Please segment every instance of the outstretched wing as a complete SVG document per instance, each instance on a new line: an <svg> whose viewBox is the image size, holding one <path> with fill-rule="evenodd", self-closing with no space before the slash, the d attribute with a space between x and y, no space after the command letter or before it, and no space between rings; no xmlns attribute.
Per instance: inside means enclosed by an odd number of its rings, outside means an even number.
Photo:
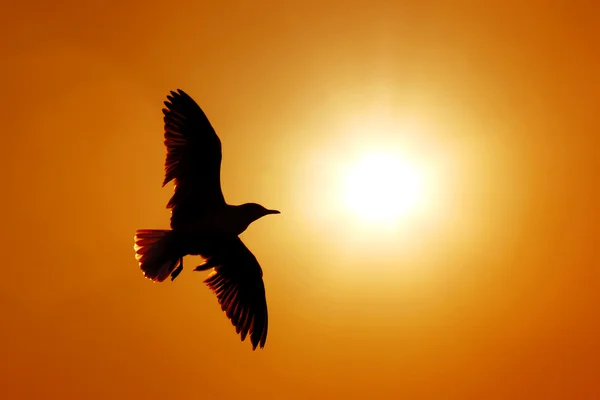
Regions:
<svg viewBox="0 0 600 400"><path fill-rule="evenodd" d="M195 220L198 217L214 208L225 204L220 183L220 169L222 156L221 143L216 133L205 114L196 102L182 90L178 88L177 92L171 91L164 103L166 107L163 111L164 117L164 143L167 149L163 186L173 179L175 186L174 193L167 206L172 210L171 225L173 229Z"/></svg>
<svg viewBox="0 0 600 400"><path fill-rule="evenodd" d="M222 309L235 327L243 342L248 334L254 351L258 345L262 349L266 342L268 327L268 314L265 289L262 277L262 270L255 257L239 238L233 238L221 239L201 254L208 261L195 269L199 271L215 268L204 282L216 295Z"/></svg>

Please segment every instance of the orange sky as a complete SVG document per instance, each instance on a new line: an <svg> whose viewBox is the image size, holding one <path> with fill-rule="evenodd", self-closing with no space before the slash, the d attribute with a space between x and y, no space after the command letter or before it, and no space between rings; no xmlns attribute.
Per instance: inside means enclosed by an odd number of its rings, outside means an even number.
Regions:
<svg viewBox="0 0 600 400"><path fill-rule="evenodd" d="M3 137L2 242L3 278L0 282L0 397L8 399L221 399L232 398L293 399L325 398L388 399L600 399L600 316L598 244L600 229L598 176L600 34L597 7L570 3L454 2L313 1L293 2L236 1L213 5L191 1L159 4L61 0L54 2L15 2L5 5L0 19ZM161 105L169 89L186 89L204 108L223 141L223 190L229 203L258 202L284 213L258 221L241 236L263 266L270 316L269 336L265 350L253 352L247 342L241 343L202 280L205 275L191 272L190 263L174 283L153 284L144 279L133 256L133 234L137 228L167 228L169 188L161 189L164 156ZM439 211L424 223L378 233L334 212L331 164L350 158L349 127L358 115L379 111L413 120L428 128L413 138L411 151L446 171L439 188ZM363 127L352 135L371 145L385 147L407 132L374 133Z"/></svg>

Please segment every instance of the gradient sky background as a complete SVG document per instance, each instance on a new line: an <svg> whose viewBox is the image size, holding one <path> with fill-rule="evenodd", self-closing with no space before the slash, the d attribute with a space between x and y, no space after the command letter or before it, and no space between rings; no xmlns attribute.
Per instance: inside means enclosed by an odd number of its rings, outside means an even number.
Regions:
<svg viewBox="0 0 600 400"><path fill-rule="evenodd" d="M0 397L8 399L206 399L242 398L285 399L331 398L430 399L600 399L599 167L600 11L581 2L428 2L339 1L267 2L172 2L62 1L5 3L0 20L3 134L1 216L2 279L0 283ZM206 274L192 273L190 263L174 283L154 284L144 279L133 256L133 235L137 228L168 228L170 186L161 190L164 156L161 106L167 92L178 87L188 91L206 111L223 142L222 188L229 203L258 202L284 213L255 222L242 237L263 266L270 316L269 336L265 350L252 352L248 342L241 343L202 280ZM335 169L351 161L361 146L403 150L437 172L435 206L418 218L400 220L394 228L379 229L340 211ZM392 121L384 130L376 123L383 118Z"/></svg>

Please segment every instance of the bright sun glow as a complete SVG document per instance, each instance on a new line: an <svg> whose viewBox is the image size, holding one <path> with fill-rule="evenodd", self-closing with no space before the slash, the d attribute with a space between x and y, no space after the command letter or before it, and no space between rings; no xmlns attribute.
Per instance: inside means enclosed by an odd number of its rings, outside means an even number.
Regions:
<svg viewBox="0 0 600 400"><path fill-rule="evenodd" d="M393 154L381 153L367 154L350 167L345 179L345 201L350 210L356 215L368 221L393 222L417 208L423 200L424 178L416 166L412 165Z"/></svg>

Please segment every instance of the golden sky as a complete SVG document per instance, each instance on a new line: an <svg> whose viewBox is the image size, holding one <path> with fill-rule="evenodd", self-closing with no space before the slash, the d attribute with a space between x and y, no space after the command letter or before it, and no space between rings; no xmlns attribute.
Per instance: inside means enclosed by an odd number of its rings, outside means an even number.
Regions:
<svg viewBox="0 0 600 400"><path fill-rule="evenodd" d="M141 2L60 0L4 4L0 19L3 136L0 250L4 259L0 284L0 397L8 399L397 399L600 399L600 266L597 247L600 236L599 142L600 36L598 7L580 2L323 1ZM162 102L169 90L183 88L203 107L221 138L224 151L221 181L228 203L256 202L283 212L252 224L242 237L263 266L270 316L269 336L264 350L252 352L248 342L241 342L203 282L205 273L192 273L191 262L176 281L154 284L144 279L133 256L133 235L137 228L168 228L167 203L172 187L163 188ZM339 177L363 153L383 150L407 156L432 173L428 205L419 213L385 226L367 223L343 209Z"/></svg>

